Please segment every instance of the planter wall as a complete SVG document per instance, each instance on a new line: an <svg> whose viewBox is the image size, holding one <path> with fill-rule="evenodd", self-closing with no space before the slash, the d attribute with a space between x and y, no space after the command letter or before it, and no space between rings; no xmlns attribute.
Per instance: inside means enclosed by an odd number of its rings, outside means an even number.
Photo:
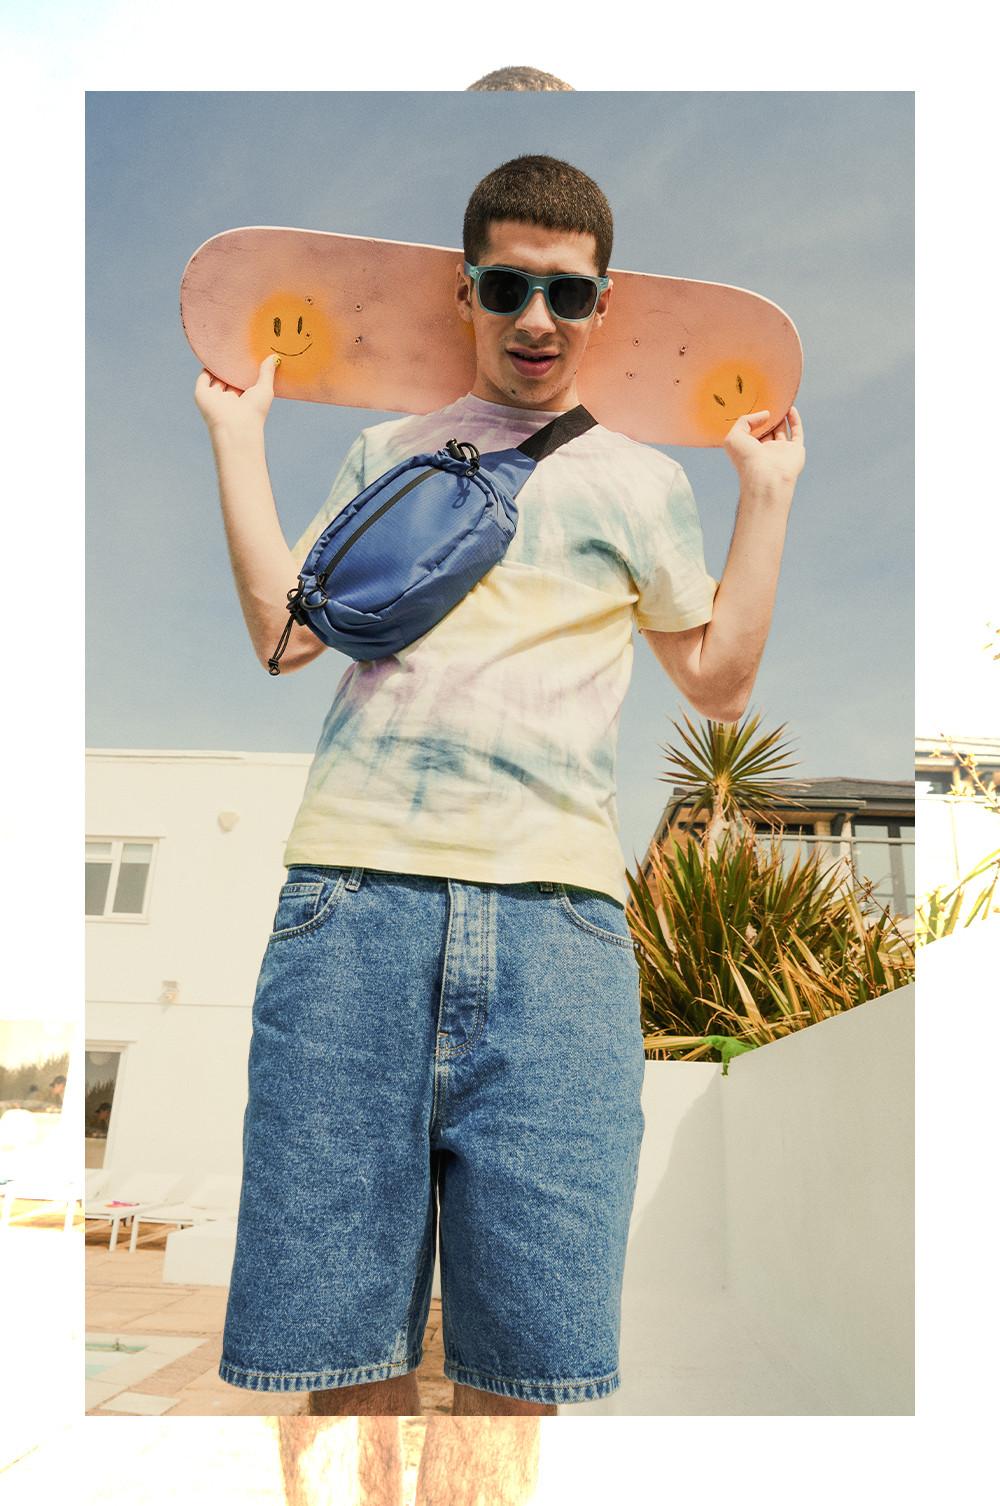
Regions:
<svg viewBox="0 0 1000 1506"><path fill-rule="evenodd" d="M623 1296L621 1389L611 1397L570 1411L628 1415L909 1415L913 1409L913 986L734 1059L724 1079L719 1065L648 1062L643 1098L647 1121Z"/></svg>

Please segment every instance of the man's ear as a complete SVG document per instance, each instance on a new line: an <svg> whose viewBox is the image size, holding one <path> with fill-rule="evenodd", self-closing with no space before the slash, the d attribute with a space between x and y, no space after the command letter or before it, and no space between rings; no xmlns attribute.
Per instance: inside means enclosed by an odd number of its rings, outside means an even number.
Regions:
<svg viewBox="0 0 1000 1506"><path fill-rule="evenodd" d="M471 300L472 296L472 281L464 272L463 267L460 262L457 267L455 294L456 303L460 317L467 322L471 322L472 318Z"/></svg>
<svg viewBox="0 0 1000 1506"><path fill-rule="evenodd" d="M595 313L593 317L593 328L599 328L603 323L608 310L614 285L612 279L608 287L599 297L595 309Z"/></svg>

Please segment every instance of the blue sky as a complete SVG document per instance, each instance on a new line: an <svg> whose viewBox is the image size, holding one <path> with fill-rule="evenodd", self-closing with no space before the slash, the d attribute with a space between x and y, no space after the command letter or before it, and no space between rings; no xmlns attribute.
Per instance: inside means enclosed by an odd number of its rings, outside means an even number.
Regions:
<svg viewBox="0 0 1000 1506"><path fill-rule="evenodd" d="M543 151L574 161L602 184L616 215L612 266L731 283L773 298L794 318L804 344L805 372L799 397L809 456L793 509L772 634L752 702L770 726L787 721L803 774L909 778L913 743L912 96L906 93L531 94L90 93L87 106L87 561L88 745L311 751L345 661L331 651L304 672L275 682L254 660L231 585L208 439L191 394L197 369L178 319L178 283L187 258L206 237L239 224L281 224L457 246L467 193L496 162L524 151ZM290 541L317 510L357 428L391 415L284 401L274 404L267 428L269 463L282 524ZM620 735L619 783L625 857L643 852L666 795L660 746L686 707L641 640ZM722 571L736 507L736 475L722 451L676 450L699 499L709 570Z"/></svg>

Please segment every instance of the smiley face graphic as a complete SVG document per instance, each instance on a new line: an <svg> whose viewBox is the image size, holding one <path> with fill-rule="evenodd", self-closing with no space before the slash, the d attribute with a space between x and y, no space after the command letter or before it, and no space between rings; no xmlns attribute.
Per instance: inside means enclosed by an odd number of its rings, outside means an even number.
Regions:
<svg viewBox="0 0 1000 1506"><path fill-rule="evenodd" d="M739 417L771 406L771 385L762 369L755 363L736 357L713 368L699 382L692 400L693 415L700 429L717 444ZM756 434L764 433L769 420L755 429Z"/></svg>
<svg viewBox="0 0 1000 1506"><path fill-rule="evenodd" d="M287 387L310 381L320 374L329 371L333 362L334 344L332 324L319 309L314 295L287 291L274 292L259 304L250 321L249 339L254 358L258 363L271 353L281 356L280 381Z"/></svg>

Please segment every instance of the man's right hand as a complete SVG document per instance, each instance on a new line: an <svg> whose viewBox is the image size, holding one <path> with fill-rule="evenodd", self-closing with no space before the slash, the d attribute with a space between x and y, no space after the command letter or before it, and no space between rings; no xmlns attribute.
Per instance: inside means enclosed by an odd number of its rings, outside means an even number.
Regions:
<svg viewBox="0 0 1000 1506"><path fill-rule="evenodd" d="M197 378L195 389L195 400L211 433L221 430L232 432L246 429L255 434L261 432L274 396L274 372L281 359L277 356L269 355L261 362L256 383L244 391L228 385L204 369Z"/></svg>
<svg viewBox="0 0 1000 1506"><path fill-rule="evenodd" d="M265 420L273 398L275 357L271 354L262 361L255 384L242 392L203 370L196 381L195 398L210 432L219 484L219 493L231 564L243 614L258 661L265 668L288 621L288 593L295 587L301 562L292 556L280 527L267 468L264 432ZM325 646L306 626L293 626L282 668L295 670L322 653Z"/></svg>

